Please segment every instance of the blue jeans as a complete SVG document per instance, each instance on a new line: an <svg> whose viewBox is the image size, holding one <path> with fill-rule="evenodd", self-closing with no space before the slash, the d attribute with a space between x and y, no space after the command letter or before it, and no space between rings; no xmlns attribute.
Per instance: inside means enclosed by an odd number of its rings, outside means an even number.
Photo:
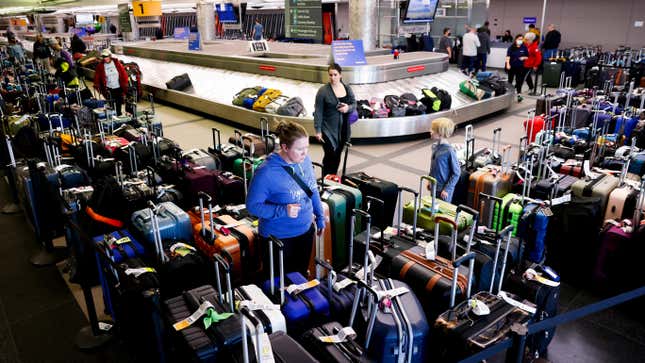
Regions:
<svg viewBox="0 0 645 363"><path fill-rule="evenodd" d="M487 53L483 53L483 54L478 53L477 58L477 64L476 68L479 70L484 71L486 71Z"/></svg>
<svg viewBox="0 0 645 363"><path fill-rule="evenodd" d="M469 73L474 71L475 61L477 57L475 56L469 56L463 55L462 58L462 64L461 68L462 70L466 70L467 69Z"/></svg>
<svg viewBox="0 0 645 363"><path fill-rule="evenodd" d="M543 59L544 61L548 61L549 58L555 58L557 55L558 49L556 48L554 49L544 49L543 55Z"/></svg>

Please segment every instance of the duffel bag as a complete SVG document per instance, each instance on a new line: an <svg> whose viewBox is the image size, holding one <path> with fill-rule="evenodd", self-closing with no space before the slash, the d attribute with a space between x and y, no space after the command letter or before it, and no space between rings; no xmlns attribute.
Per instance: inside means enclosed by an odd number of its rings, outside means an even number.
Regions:
<svg viewBox="0 0 645 363"><path fill-rule="evenodd" d="M306 110L303 103L302 99L299 97L290 97L286 103L282 105L278 108L277 113L279 115L297 117L302 117L306 115Z"/></svg>
<svg viewBox="0 0 645 363"><path fill-rule="evenodd" d="M266 112L266 106L276 99L281 96L282 92L276 89L271 89L269 88L258 97L253 104L253 110L260 112Z"/></svg>

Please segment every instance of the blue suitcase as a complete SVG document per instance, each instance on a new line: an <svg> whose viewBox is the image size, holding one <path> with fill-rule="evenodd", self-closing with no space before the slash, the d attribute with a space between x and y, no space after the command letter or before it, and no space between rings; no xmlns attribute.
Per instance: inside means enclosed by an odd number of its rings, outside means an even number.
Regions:
<svg viewBox="0 0 645 363"><path fill-rule="evenodd" d="M628 171L630 173L636 174L640 176L644 176L645 174L645 152L640 152L632 155L631 158Z"/></svg>
<svg viewBox="0 0 645 363"><path fill-rule="evenodd" d="M614 131L615 134L619 134L624 136L627 144L631 143L630 139L633 131L639 121L639 115L629 117L625 116L620 116L616 118L616 123Z"/></svg>
<svg viewBox="0 0 645 363"><path fill-rule="evenodd" d="M520 256L538 264L543 263L546 256L545 243L548 227L549 217L545 214L540 205L531 203L526 206L518 224L518 235L524 243L524 252L525 256Z"/></svg>
<svg viewBox="0 0 645 363"><path fill-rule="evenodd" d="M309 288L296 295L285 293L287 284L302 284L308 281L302 274L295 272L284 274L283 263L283 246L282 242L270 235L270 262L271 276L274 276L273 246L276 245L279 250L279 254L280 276L274 278L272 284L270 279L264 282L263 287L263 291L271 298L275 301L280 303L290 331L294 326L296 331L300 329L305 329L316 324L315 317L329 316L329 303L318 287Z"/></svg>
<svg viewBox="0 0 645 363"><path fill-rule="evenodd" d="M337 284L347 279L342 274L338 274L333 271L333 267L328 263L316 257L315 262L328 272L327 277L324 282L321 281L319 288L322 294L328 299L330 307L330 313L334 320L344 323L349 318L356 292L356 288L355 284L350 284L338 290L334 288L332 279L333 279L332 275L335 274Z"/></svg>
<svg viewBox="0 0 645 363"><path fill-rule="evenodd" d="M90 179L86 171L79 167L80 166L63 164L56 167L55 169L58 173L60 177L60 182L62 190L77 187L90 185Z"/></svg>
<svg viewBox="0 0 645 363"><path fill-rule="evenodd" d="M159 204L158 209L158 218L161 236L162 240L171 240L188 241L192 240L192 227L188 214L172 202L164 202ZM154 244L154 235L152 225L151 210L147 208L134 212L131 218L131 222L136 231L144 237L147 243Z"/></svg>

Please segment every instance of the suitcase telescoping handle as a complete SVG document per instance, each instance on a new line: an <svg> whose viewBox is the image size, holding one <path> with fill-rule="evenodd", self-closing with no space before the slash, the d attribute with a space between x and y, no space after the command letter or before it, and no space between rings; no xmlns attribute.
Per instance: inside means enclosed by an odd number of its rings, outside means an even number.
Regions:
<svg viewBox="0 0 645 363"><path fill-rule="evenodd" d="M453 277L451 287L450 299L450 303L449 307L450 309L454 308L455 303L457 286L457 282L459 274L459 267L468 260L469 262L469 270L467 286L466 298L470 298L472 275L473 275L474 265L476 254L473 252L469 252L456 259L452 262L453 268Z"/></svg>
<svg viewBox="0 0 645 363"><path fill-rule="evenodd" d="M501 131L502 131L501 127L500 127L493 129L493 152L498 155L499 155L501 140Z"/></svg>
<svg viewBox="0 0 645 363"><path fill-rule="evenodd" d="M472 208L465 205L461 204L457 206L455 217L455 222L456 220L458 224L460 214L463 212L467 213L473 216L473 220L471 228L469 233L469 237L467 245L466 252L470 252L470 247L474 238L474 235L478 225L479 219L479 212Z"/></svg>
<svg viewBox="0 0 645 363"><path fill-rule="evenodd" d="M346 142L345 145L345 152L342 170L341 179L344 179L346 173L347 163L349 152L352 146L353 145L349 142Z"/></svg>
<svg viewBox="0 0 645 363"><path fill-rule="evenodd" d="M371 312L369 316L369 320L365 335L365 349L368 349L371 338L373 331L377 313L379 309L378 309L377 305L379 300L379 296L375 289L373 288L371 283L367 283L361 280L357 280L358 288L355 295L350 316L349 325L351 327L355 318L357 314L359 305L361 298L362 292L368 293L371 297L370 303L371 307L367 309Z"/></svg>
<svg viewBox="0 0 645 363"><path fill-rule="evenodd" d="M227 296L228 304L230 312L234 312L234 303L232 286L231 281L231 266L232 262L230 263L218 253L214 254L216 281L220 304L225 305L223 299L223 295L221 283L220 272L220 267L224 270L226 279L227 289Z"/></svg>
<svg viewBox="0 0 645 363"><path fill-rule="evenodd" d="M161 207L156 205L152 201L148 201L148 205L149 209L151 226L152 227L153 239L158 258L161 264L168 262L168 258L164 254L159 222L158 215L161 211Z"/></svg>
<svg viewBox="0 0 645 363"><path fill-rule="evenodd" d="M436 179L430 176L423 175L420 177L418 197L420 202L418 205L419 208L423 204L422 201L424 185L424 180L427 180L429 182L431 189L431 210L434 214L436 201L435 202L436 194L436 190L437 184Z"/></svg>
<svg viewBox="0 0 645 363"><path fill-rule="evenodd" d="M202 229L201 232L203 238L207 237L206 236L205 220L204 209L204 200L206 200L208 204L209 217L210 227L211 240L214 240L215 236L214 229L213 215L212 208L212 197L203 191L199 191L198 193L200 213Z"/></svg>
<svg viewBox="0 0 645 363"><path fill-rule="evenodd" d="M275 297L275 277L274 258L273 251L274 245L278 247L279 253L279 281L280 305L283 306L285 298L284 293L284 261L283 252L284 246L282 242L274 236L270 234L269 239L269 248L270 270L270 287L271 295Z"/></svg>
<svg viewBox="0 0 645 363"><path fill-rule="evenodd" d="M251 158L254 157L255 153L255 146L254 141L251 137L244 135L242 136L241 137L241 144L242 148L246 151L245 142L248 142L249 144L248 150L249 152L248 156Z"/></svg>
<svg viewBox="0 0 645 363"><path fill-rule="evenodd" d="M472 124L470 124L465 126L465 163L467 169L472 169L473 167L474 160L470 160L474 154L475 148L475 142L474 129Z"/></svg>
<svg viewBox="0 0 645 363"><path fill-rule="evenodd" d="M316 264L328 271L327 278L328 295L328 299L331 303L333 296L333 281L336 275L334 271L332 266L326 261L317 257L314 258ZM319 278L319 276L316 277Z"/></svg>
<svg viewBox="0 0 645 363"><path fill-rule="evenodd" d="M418 213L419 193L416 191L410 188L400 186L398 189L398 196L397 219L397 226L398 228L397 235L401 236L402 225L403 215L403 193L406 192L413 194L414 199L413 200L414 211L413 214L413 224L412 237L413 241L416 241L417 223Z"/></svg>
<svg viewBox="0 0 645 363"><path fill-rule="evenodd" d="M249 320L254 327L255 343L254 349L254 353L258 358L253 362L259 362L262 353L260 343L260 333L263 329L262 322L258 319L255 318L248 307L244 306L245 307L240 308L242 336L242 345L243 363L250 363L249 354L247 326L247 320Z"/></svg>
<svg viewBox="0 0 645 363"><path fill-rule="evenodd" d="M323 166L322 163L314 162L312 160L312 167L316 167L320 168L321 170L321 178L319 179L321 184L321 186L323 189L325 185L324 182L325 180L324 175L322 175ZM314 169L314 176L315 174L315 168Z"/></svg>
<svg viewBox="0 0 645 363"><path fill-rule="evenodd" d="M445 217L440 215L436 215L434 219L435 223L434 238L434 250L438 252L438 247L440 231L440 224L443 223L447 224L451 229L451 236L450 250L452 251L452 255L451 260L455 260L456 258L457 243L458 225L456 221L450 218Z"/></svg>
<svg viewBox="0 0 645 363"><path fill-rule="evenodd" d="M356 233L356 229L357 217L360 215L365 222L366 226L365 249L364 262L363 260L364 277L367 281L368 277L369 250L371 239L371 215L363 210L357 209L352 209L352 212L350 228L350 245L348 266L347 270L351 275L353 262L353 257L354 237Z"/></svg>
<svg viewBox="0 0 645 363"><path fill-rule="evenodd" d="M499 219L501 218L503 201L501 198L481 192L479 194L479 200L480 214L484 214L483 212L486 205L486 200L493 204L488 206L490 213L489 212L490 219L486 222L486 226L498 232L501 222ZM499 212L499 216L497 223L497 225L493 225L493 216L495 208L497 208Z"/></svg>
<svg viewBox="0 0 645 363"><path fill-rule="evenodd" d="M221 134L220 130L216 128L212 128L213 148L216 151L221 151Z"/></svg>
<svg viewBox="0 0 645 363"><path fill-rule="evenodd" d="M249 181L247 177L247 170L246 168L248 164L251 172L251 179L254 175L254 160L250 157L245 156L243 157L242 158L242 166L241 164L242 170L244 187L245 197L248 195L248 190L249 184L248 186Z"/></svg>
<svg viewBox="0 0 645 363"><path fill-rule="evenodd" d="M502 291L503 277L505 273L512 234L514 229L513 225L508 225L498 234L497 239L496 255L492 271L491 286L491 293L493 292L492 288L495 278L501 244L505 241L505 245L502 260L502 265L499 277L497 292L498 293Z"/></svg>

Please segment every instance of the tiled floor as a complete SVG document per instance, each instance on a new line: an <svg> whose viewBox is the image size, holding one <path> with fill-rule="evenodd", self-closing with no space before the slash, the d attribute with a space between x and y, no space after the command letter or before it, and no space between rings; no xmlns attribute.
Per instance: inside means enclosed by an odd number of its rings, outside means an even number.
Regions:
<svg viewBox="0 0 645 363"><path fill-rule="evenodd" d="M0 215L0 229L3 233L0 245L0 362L38 362L43 361L78 362L121 362L134 360L118 342L110 343L103 351L81 352L74 346L74 338L79 329L87 324L84 314L82 295L77 285L67 283L57 267L36 268L29 264L28 258L38 247L32 237L32 232L21 215ZM554 362L645 362L645 319L642 310L615 308L560 327L550 348L549 359ZM362 170L373 176L384 178L412 188L418 188L419 175L428 172L430 143L426 138L398 143L354 145L348 159L348 172ZM221 128L223 139L231 135L235 127L215 121L207 116L157 104L157 118L163 122L166 136L176 140L185 148L196 147L203 148L212 145L211 127ZM513 158L517 158L517 145L522 129L521 123L534 101L528 98L522 103L516 104L504 114L499 114L476 123L477 148L491 145L493 128L502 127L502 145L513 145ZM567 311L597 301L599 297L564 283L561 298L561 311ZM314 143L309 150L313 160L322 160L322 148ZM451 142L463 142L463 127L451 138ZM2 183L2 202L7 198L6 184ZM100 290L94 288L95 301L100 302ZM643 307L643 299L630 305ZM103 311L99 302L97 311Z"/></svg>

